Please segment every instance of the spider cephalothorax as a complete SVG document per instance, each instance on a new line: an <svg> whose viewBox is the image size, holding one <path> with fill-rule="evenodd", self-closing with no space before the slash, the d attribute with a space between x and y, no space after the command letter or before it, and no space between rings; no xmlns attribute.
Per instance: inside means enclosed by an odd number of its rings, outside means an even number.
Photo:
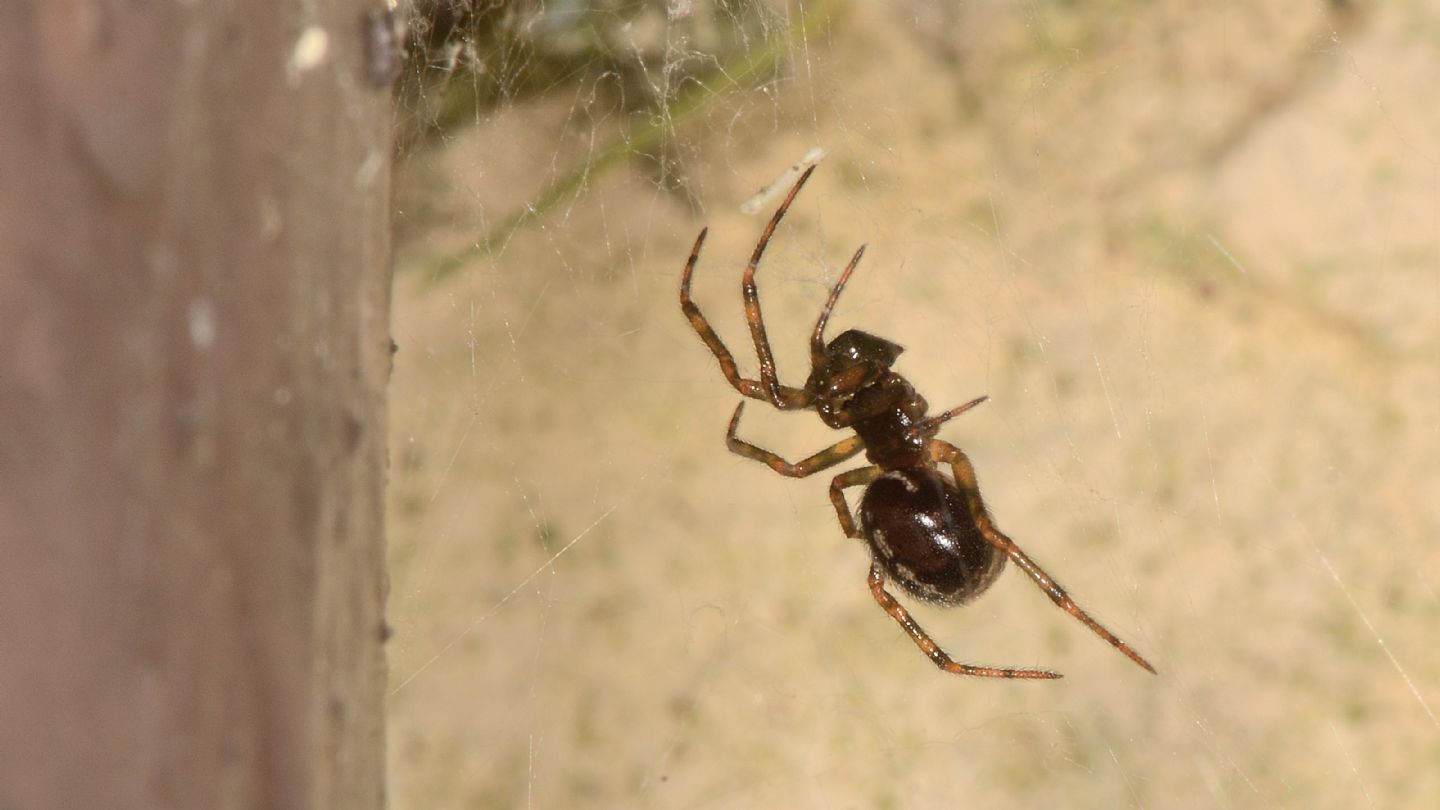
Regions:
<svg viewBox="0 0 1440 810"><path fill-rule="evenodd" d="M885 377L894 375L889 368L904 349L897 344L862 331L852 329L843 333L826 345L820 363L815 364L804 389L815 397L814 406L824 422L832 428L850 427L854 419L863 418L891 406L890 397L878 396Z"/></svg>
<svg viewBox="0 0 1440 810"><path fill-rule="evenodd" d="M837 336L826 345L824 352L824 366L812 374L812 379L816 376L831 376L851 367L865 365L885 370L892 366L904 349L898 344L858 329L850 329Z"/></svg>
<svg viewBox="0 0 1440 810"><path fill-rule="evenodd" d="M995 525L981 499L974 469L963 450L936 437L941 424L986 400L984 396L929 418L926 402L905 378L890 369L903 349L899 345L861 330L848 330L826 344L823 332L840 294L864 252L863 246L855 253L834 286L811 334L811 373L801 389L780 384L762 318L754 274L770 238L795 196L813 171L813 166L800 177L765 229L744 272L742 287L746 316L759 363L759 379L742 378L733 357L690 297L690 283L707 232L702 229L685 267L680 294L682 311L716 358L729 383L745 397L763 400L782 410L814 408L828 427L853 430L855 434L794 464L737 436L744 401L734 410L727 435L727 446L735 453L764 463L783 476L803 477L836 465L864 451L871 464L833 477L829 494L844 533L867 543L873 556L868 581L873 597L938 667L952 673L1004 678L1059 678L1049 670L973 666L952 660L884 588L887 578L897 581L913 596L944 606L960 605L981 594L998 578L1008 559L1026 573L1055 603L1146 670L1155 669L1131 647L1089 616L1048 574ZM858 527L842 490L865 485ZM942 464L950 468L949 478L939 469Z"/></svg>

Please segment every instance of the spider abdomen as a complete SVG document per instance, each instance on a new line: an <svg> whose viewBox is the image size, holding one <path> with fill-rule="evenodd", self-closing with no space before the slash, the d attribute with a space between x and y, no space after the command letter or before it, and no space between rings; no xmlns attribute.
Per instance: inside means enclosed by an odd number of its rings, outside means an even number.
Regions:
<svg viewBox="0 0 1440 810"><path fill-rule="evenodd" d="M870 484L863 495L860 511L861 530L876 560L883 566L887 574L916 598L946 606L962 605L984 592L1003 571L1006 555L985 541L971 518L964 498L954 483L935 470L917 467L890 470Z"/></svg>

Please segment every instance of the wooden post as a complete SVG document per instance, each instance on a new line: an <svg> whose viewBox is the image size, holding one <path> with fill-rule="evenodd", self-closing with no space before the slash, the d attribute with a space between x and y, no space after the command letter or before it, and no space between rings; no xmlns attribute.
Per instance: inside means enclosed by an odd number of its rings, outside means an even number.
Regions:
<svg viewBox="0 0 1440 810"><path fill-rule="evenodd" d="M390 366L389 318L391 105L389 91L367 71L362 16L383 4L350 0L115 3L68 0L16 0L0 4L0 808L381 808L383 803L385 390Z"/></svg>

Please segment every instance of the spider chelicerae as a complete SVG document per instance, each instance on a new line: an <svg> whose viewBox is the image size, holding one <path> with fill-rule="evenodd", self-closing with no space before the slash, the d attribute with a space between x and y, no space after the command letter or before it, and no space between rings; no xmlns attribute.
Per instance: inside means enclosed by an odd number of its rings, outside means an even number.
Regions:
<svg viewBox="0 0 1440 810"><path fill-rule="evenodd" d="M799 478L830 468L865 451L870 465L834 476L828 492L844 533L867 543L873 557L867 581L874 598L936 665L946 672L985 677L1047 679L1062 677L1059 673L1041 669L983 667L957 662L941 649L885 588L887 578L895 580L915 598L945 607L960 606L980 595L999 577L1008 558L1059 606L1144 669L1156 672L1146 659L1084 611L1052 577L996 527L981 498L973 465L961 449L935 436L942 424L988 399L984 396L928 418L927 404L910 383L891 368L903 347L861 330L849 330L827 343L823 332L837 300L864 253L863 245L855 252L828 296L810 338L811 371L803 388L780 384L764 325L754 275L771 236L814 169L813 165L801 175L762 233L742 277L742 291L746 319L758 359L759 379L742 378L732 355L690 297L692 275L709 228L701 230L684 269L679 298L684 315L718 361L727 380L743 396L768 402L779 410L814 409L829 428L853 430L855 434L794 464L736 436L745 401L738 404L728 426L727 445L732 452L762 462L781 475ZM845 488L865 486L857 524L844 496ZM948 464L952 478L939 470Z"/></svg>

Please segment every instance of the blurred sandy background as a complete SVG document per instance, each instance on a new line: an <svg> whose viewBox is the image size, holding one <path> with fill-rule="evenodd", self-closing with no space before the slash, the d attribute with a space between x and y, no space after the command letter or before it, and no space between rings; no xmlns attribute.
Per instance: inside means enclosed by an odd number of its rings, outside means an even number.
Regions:
<svg viewBox="0 0 1440 810"><path fill-rule="evenodd" d="M787 49L774 77L719 96L666 132L662 159L635 158L595 175L578 195L448 278L434 281L425 263L465 247L613 139L623 119L584 81L514 98L412 154L401 180L391 465L391 789L394 808L1440 807L1440 104L1440 6L1421 0L1386 3L936 3L840 3ZM831 281L859 242L870 249L830 329L865 328L908 347L898 367L939 410L985 392L992 399L942 432L970 453L996 519L1087 607L1158 665L1151 677L1087 632L1012 569L977 603L955 612L916 607L918 618L959 661L1053 667L1067 676L1054 683L983 682L940 674L869 597L866 549L842 536L825 495L829 473L792 481L725 451L724 426L737 398L679 312L676 285L699 227L711 227L694 294L749 375L755 368L740 309L739 272L776 200L749 216L739 206L815 146L829 152L773 242L758 281L783 380L804 382L807 333ZM794 460L836 439L813 414L782 414L752 402L742 433ZM802 7L775 14L768 33L782 37Z"/></svg>

